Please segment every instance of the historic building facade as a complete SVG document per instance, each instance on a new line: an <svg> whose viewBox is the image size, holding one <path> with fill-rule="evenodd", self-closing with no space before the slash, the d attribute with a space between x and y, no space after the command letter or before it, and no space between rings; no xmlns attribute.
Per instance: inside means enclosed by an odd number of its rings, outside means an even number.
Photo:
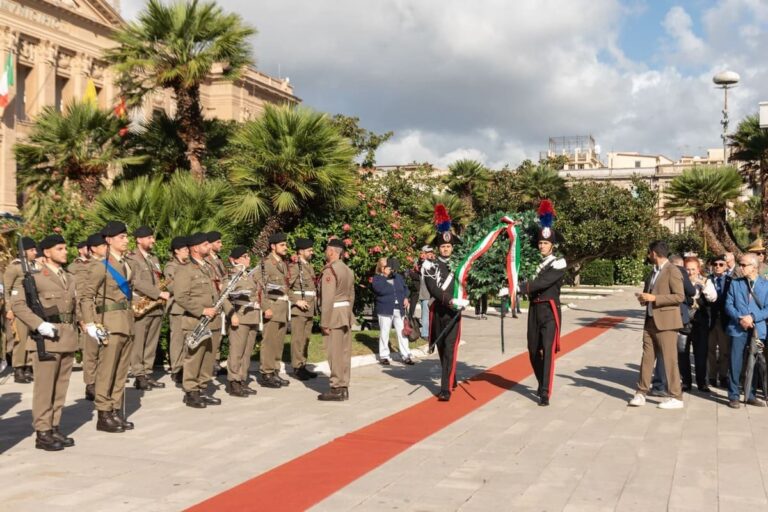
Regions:
<svg viewBox="0 0 768 512"><path fill-rule="evenodd" d="M16 166L12 150L14 143L29 133L34 119L47 105L62 109L70 100L82 98L90 79L95 85L100 108L113 108L119 100L112 73L102 57L104 50L114 46L113 34L124 22L119 13L119 0L0 0L0 74L9 54L14 67L14 82L10 90L10 102L0 114L0 212L17 212ZM214 67L210 77L201 88L202 113L207 117L243 121L260 115L266 103L299 103L288 80L277 79L249 68L240 80L232 82L221 79L221 70ZM171 91L161 91L146 100L143 108L131 115L139 121L150 119L154 110L162 109L172 116L176 108Z"/></svg>

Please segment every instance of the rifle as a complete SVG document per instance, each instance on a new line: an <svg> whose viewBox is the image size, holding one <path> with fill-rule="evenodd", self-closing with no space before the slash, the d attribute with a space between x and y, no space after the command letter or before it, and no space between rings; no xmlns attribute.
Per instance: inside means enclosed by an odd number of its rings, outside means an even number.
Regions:
<svg viewBox="0 0 768 512"><path fill-rule="evenodd" d="M40 300L33 273L24 251L21 237L20 236L18 241L19 257L24 276L22 279L22 286L25 294L26 304L33 313L45 321L47 321L48 316ZM34 329L30 329L29 335L35 343L39 361L47 361L54 360L55 356L47 352L45 348L45 338ZM19 341L23 343L24 339Z"/></svg>

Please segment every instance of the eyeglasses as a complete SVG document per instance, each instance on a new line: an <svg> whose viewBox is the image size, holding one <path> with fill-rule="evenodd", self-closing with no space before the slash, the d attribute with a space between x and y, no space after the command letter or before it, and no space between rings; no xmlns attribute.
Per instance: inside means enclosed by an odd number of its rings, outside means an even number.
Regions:
<svg viewBox="0 0 768 512"><path fill-rule="evenodd" d="M752 266L754 264L750 263L739 263L738 266L743 268L744 267Z"/></svg>
<svg viewBox="0 0 768 512"><path fill-rule="evenodd" d="M714 266L719 267L725 267L726 265L726 263L715 263Z"/></svg>

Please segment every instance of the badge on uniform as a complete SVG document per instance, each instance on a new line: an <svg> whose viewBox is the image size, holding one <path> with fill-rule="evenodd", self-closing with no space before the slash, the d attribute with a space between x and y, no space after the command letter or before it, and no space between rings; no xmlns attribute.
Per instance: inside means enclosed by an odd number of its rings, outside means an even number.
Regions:
<svg viewBox="0 0 768 512"><path fill-rule="evenodd" d="M443 232L442 235L443 241L448 242L452 241L451 240L451 233L449 232Z"/></svg>

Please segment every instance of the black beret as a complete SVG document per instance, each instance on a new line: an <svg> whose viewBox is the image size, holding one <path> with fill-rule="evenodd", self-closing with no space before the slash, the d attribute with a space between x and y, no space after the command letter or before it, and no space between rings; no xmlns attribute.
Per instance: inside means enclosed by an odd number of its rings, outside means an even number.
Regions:
<svg viewBox="0 0 768 512"><path fill-rule="evenodd" d="M393 272L395 272L400 269L400 265L399 261L395 258L388 258L387 261L387 266L390 267Z"/></svg>
<svg viewBox="0 0 768 512"><path fill-rule="evenodd" d="M51 248L57 245L66 243L63 237L57 234L52 234L54 235L49 235L42 239L39 245L39 251L43 251Z"/></svg>
<svg viewBox="0 0 768 512"><path fill-rule="evenodd" d="M95 247L106 244L104 237L99 233L94 233L88 237L86 243L88 247Z"/></svg>
<svg viewBox="0 0 768 512"><path fill-rule="evenodd" d="M208 241L207 233L198 232L187 237L187 246L191 247L199 245Z"/></svg>
<svg viewBox="0 0 768 512"><path fill-rule="evenodd" d="M720 254L722 255L717 255L712 258L713 263L714 262L719 261L727 261L726 258L725 254Z"/></svg>
<svg viewBox="0 0 768 512"><path fill-rule="evenodd" d="M342 240L337 238L333 239L329 240L326 247L334 247L342 249L346 249Z"/></svg>
<svg viewBox="0 0 768 512"><path fill-rule="evenodd" d="M269 238L268 244L269 242L270 246L272 244L277 244L283 242L285 242L287 238L284 232L278 232L277 233L273 233Z"/></svg>
<svg viewBox="0 0 768 512"><path fill-rule="evenodd" d="M27 237L22 237L21 241L22 247L22 249L26 251L26 250L35 249L37 248L37 245L33 238Z"/></svg>
<svg viewBox="0 0 768 512"><path fill-rule="evenodd" d="M133 232L133 236L137 238L147 237L152 236L155 234L153 232L149 227L145 226L141 226Z"/></svg>
<svg viewBox="0 0 768 512"><path fill-rule="evenodd" d="M178 236L180 237L175 237L172 239L170 244L171 250L177 250L188 246L188 238L186 237Z"/></svg>
<svg viewBox="0 0 768 512"><path fill-rule="evenodd" d="M237 259L248 253L248 251L247 247L243 246L235 246L230 252L229 257L233 259Z"/></svg>
<svg viewBox="0 0 768 512"><path fill-rule="evenodd" d="M313 246L313 240L306 238L296 238L294 243L295 245L295 249L298 250L306 249L314 247Z"/></svg>
<svg viewBox="0 0 768 512"><path fill-rule="evenodd" d="M218 241L222 239L222 235L220 232L216 231L212 231L207 233L207 241L212 243Z"/></svg>
<svg viewBox="0 0 768 512"><path fill-rule="evenodd" d="M127 233L127 228L125 224L121 222L117 221L109 221L106 225L101 231L101 234L105 237L113 237L119 235L123 233Z"/></svg>
<svg viewBox="0 0 768 512"><path fill-rule="evenodd" d="M87 241L84 240L77 243L76 247L78 248L76 249L86 248L87 246Z"/></svg>

